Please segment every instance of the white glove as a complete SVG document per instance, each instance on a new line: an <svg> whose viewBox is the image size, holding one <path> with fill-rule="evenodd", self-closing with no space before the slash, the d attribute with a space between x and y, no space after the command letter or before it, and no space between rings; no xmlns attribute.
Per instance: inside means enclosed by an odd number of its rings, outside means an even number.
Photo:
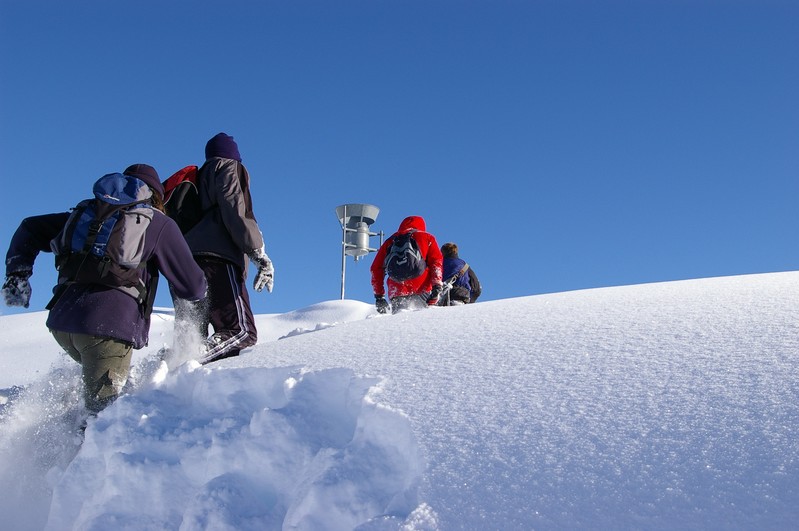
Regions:
<svg viewBox="0 0 799 531"><path fill-rule="evenodd" d="M20 271L8 274L2 288L2 292L6 306L20 306L25 308L29 308L29 303L32 291L28 280L31 275L32 271Z"/></svg>
<svg viewBox="0 0 799 531"><path fill-rule="evenodd" d="M254 279L253 286L256 292L261 292L265 287L270 294L273 288L274 278L274 268L272 263L263 248L252 250L248 255L252 262L258 269L257 273Z"/></svg>

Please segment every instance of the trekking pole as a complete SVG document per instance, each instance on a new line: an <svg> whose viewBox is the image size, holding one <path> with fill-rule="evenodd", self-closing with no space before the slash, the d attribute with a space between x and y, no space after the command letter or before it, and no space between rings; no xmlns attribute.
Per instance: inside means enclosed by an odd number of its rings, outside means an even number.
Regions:
<svg viewBox="0 0 799 531"><path fill-rule="evenodd" d="M457 279L469 269L469 265L465 264L462 268L447 280L442 283L442 289L441 293L439 297L439 304L445 306L449 306L449 293L457 280ZM441 304L445 295L447 298L447 304Z"/></svg>
<svg viewBox="0 0 799 531"><path fill-rule="evenodd" d="M442 283L442 290L439 296L439 305L445 306L449 306L449 293L454 283L457 279L457 274L446 281ZM443 301L446 296L446 305Z"/></svg>

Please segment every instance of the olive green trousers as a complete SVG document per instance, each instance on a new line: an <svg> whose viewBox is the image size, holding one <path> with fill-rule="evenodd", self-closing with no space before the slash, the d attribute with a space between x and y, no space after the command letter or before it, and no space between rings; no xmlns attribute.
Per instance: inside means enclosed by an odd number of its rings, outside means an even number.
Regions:
<svg viewBox="0 0 799 531"><path fill-rule="evenodd" d="M132 346L119 340L96 337L89 335L63 332L51 330L52 335L61 347L66 351L68 355L82 366L85 404L90 411L98 412L111 403L118 395L128 378L132 354Z"/></svg>

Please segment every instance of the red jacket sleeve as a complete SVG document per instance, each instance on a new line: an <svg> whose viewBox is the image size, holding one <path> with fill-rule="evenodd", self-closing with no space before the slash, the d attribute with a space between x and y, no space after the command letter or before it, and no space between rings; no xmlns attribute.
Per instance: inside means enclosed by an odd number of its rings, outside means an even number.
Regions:
<svg viewBox="0 0 799 531"><path fill-rule="evenodd" d="M426 260L427 265L430 276L431 287L434 285L440 285L443 281L443 256L434 236L428 233L430 244Z"/></svg>
<svg viewBox="0 0 799 531"><path fill-rule="evenodd" d="M376 255L370 268L371 274L371 281L374 294L376 295L385 296L385 291L384 287L385 269L384 264L388 249L393 241L393 236L384 241L384 242L378 250Z"/></svg>

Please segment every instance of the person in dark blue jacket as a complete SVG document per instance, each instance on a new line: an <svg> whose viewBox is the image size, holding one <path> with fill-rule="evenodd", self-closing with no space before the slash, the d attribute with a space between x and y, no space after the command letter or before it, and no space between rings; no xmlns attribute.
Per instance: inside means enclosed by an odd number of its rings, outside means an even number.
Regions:
<svg viewBox="0 0 799 531"><path fill-rule="evenodd" d="M160 273L166 277L178 297L194 301L204 299L207 289L206 277L195 261L176 223L163 213L163 187L155 169L145 164L134 164L122 174L143 181L151 191L152 219L145 231L141 260L140 277L149 294L142 303L127 292L104 285L78 282L69 282L51 304L46 324L60 346L82 366L85 404L90 411L97 412L113 401L127 381L133 349L139 349L147 345L152 305ZM31 294L29 281L36 258L41 251L51 251L51 243L65 227L71 213L65 212L29 217L23 220L13 236L6 257L6 278L2 291L6 305L28 307Z"/></svg>
<svg viewBox="0 0 799 531"><path fill-rule="evenodd" d="M476 301L480 295L482 290L481 285L474 270L463 260L458 256L458 246L454 243L449 242L442 245L441 249L443 257L443 273L444 285L450 287L441 301L441 305L454 305L472 303Z"/></svg>

